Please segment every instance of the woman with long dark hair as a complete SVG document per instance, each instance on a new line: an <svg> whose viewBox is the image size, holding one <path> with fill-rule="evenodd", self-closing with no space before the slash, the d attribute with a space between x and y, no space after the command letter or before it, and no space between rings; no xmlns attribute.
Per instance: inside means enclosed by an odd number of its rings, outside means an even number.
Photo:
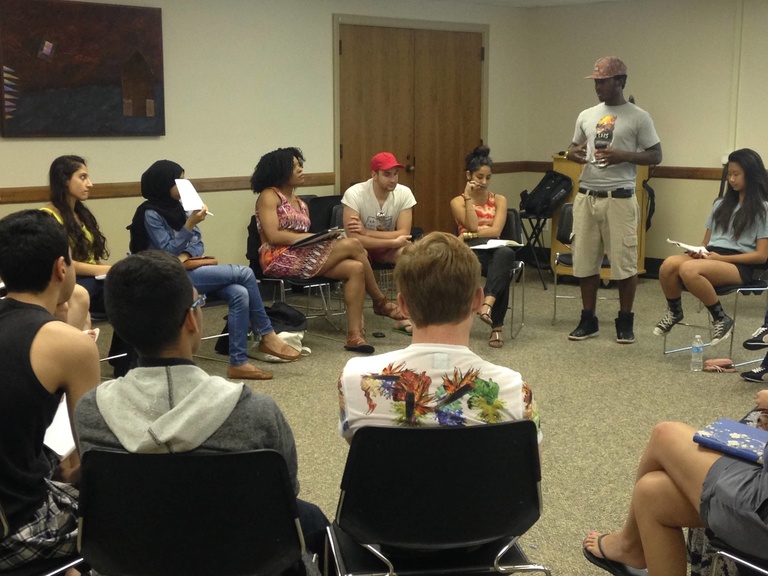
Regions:
<svg viewBox="0 0 768 576"><path fill-rule="evenodd" d="M41 208L54 216L64 227L69 239L78 283L88 291L90 298L90 311L100 313L104 313L103 296L103 281L97 277L105 275L111 267L103 262L109 257L106 239L100 230L96 219L84 202L88 199L92 184L86 163L82 157L74 155L65 155L55 159L49 169L50 203Z"/></svg>
<svg viewBox="0 0 768 576"><path fill-rule="evenodd" d="M758 153L750 149L739 149L728 156L728 185L724 197L716 200L706 223L706 230L702 244L707 250L671 256L665 259L659 271L659 280L668 304L667 311L654 329L654 334L663 336L684 318L681 297L683 285L709 309L713 319L712 346L729 337L733 327L733 320L725 314L715 288L727 285L741 285L751 280L753 266L765 264L768 259L768 177L764 163Z"/></svg>
<svg viewBox="0 0 768 576"><path fill-rule="evenodd" d="M453 198L450 205L452 213L457 225L458 237L471 245L475 239L498 239L506 223L507 213L507 202L505 196L495 194L489 190L493 163L490 157L490 148L486 146L478 146L466 158L466 184L462 194ZM503 324L509 302L509 294L511 274L515 261L515 253L512 247L504 246L492 249L474 250L482 265L482 273L486 278L484 302L478 315L481 320L492 327L489 342L490 347L499 348L503 346Z"/></svg>
<svg viewBox="0 0 768 576"><path fill-rule="evenodd" d="M374 314L401 320L406 319L397 305L389 301L378 286L366 251L356 238L343 238L325 241L302 247L292 248L293 244L312 235L308 232L310 224L308 206L293 192L303 181L303 153L297 148L281 148L265 154L259 161L251 178L252 191L259 195L256 204L256 219L262 244L259 250L260 262L265 275L277 278L291 276L309 278L319 275L345 281L344 291L348 320L348 333L345 346L347 350L364 353L374 353L374 348L365 340L363 326L363 305L366 292L372 297Z"/></svg>
<svg viewBox="0 0 768 576"><path fill-rule="evenodd" d="M191 281L201 295L213 293L226 300L229 306L228 318L230 365L227 372L228 377L234 379L271 379L273 374L261 370L248 362L247 353L247 336L249 327L260 336L259 351L286 360L296 360L301 353L286 344L277 336L265 311L256 279L251 269L240 265L206 265L188 271ZM136 252L149 248L163 250L176 256L184 263L187 259L204 256L204 246L199 225L207 216L207 207L203 206L201 210L186 213L180 202L180 196L175 180L184 177L184 169L177 163L166 160L156 162L142 174L141 183L142 196L147 200L137 208L131 226L131 251Z"/></svg>

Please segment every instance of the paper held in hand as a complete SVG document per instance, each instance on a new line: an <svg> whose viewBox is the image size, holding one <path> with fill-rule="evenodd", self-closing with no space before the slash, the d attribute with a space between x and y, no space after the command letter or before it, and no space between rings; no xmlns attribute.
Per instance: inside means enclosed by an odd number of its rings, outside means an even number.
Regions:
<svg viewBox="0 0 768 576"><path fill-rule="evenodd" d="M709 255L709 251L703 246L695 246L672 240L667 237L667 243L673 244L687 251L695 253L700 253L705 255Z"/></svg>
<svg viewBox="0 0 768 576"><path fill-rule="evenodd" d="M46 431L44 438L44 443L58 455L61 460L70 455L75 449L75 442L72 434L67 406L66 397L62 396L52 423Z"/></svg>
<svg viewBox="0 0 768 576"><path fill-rule="evenodd" d="M492 249L504 246L517 247L524 246L518 242L513 240L497 239L488 239L487 241L483 239L480 243L468 242L468 244L473 250L477 250Z"/></svg>
<svg viewBox="0 0 768 576"><path fill-rule="evenodd" d="M201 210L204 204L198 193L191 182L187 179L177 179L175 180L180 196L180 200L185 211L197 211ZM213 216L213 214L209 210L206 214Z"/></svg>

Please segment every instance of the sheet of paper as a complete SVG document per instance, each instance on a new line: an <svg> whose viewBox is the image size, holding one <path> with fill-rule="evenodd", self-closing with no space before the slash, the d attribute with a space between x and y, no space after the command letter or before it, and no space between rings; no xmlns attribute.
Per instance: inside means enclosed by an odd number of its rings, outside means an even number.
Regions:
<svg viewBox="0 0 768 576"><path fill-rule="evenodd" d="M704 246L695 246L676 241L667 238L667 242L671 244L675 245L687 251L696 253L709 254L709 253Z"/></svg>
<svg viewBox="0 0 768 576"><path fill-rule="evenodd" d="M197 211L201 209L204 204L198 193L191 182L186 179L176 179L175 182L179 191L180 200L185 211ZM209 210L208 214L213 215Z"/></svg>
<svg viewBox="0 0 768 576"><path fill-rule="evenodd" d="M63 396L53 420L46 432L44 438L44 443L63 459L75 450L75 442L72 434L66 400L66 396Z"/></svg>
<svg viewBox="0 0 768 576"><path fill-rule="evenodd" d="M513 240L495 239L488 239L488 241L482 244L472 245L470 247L477 250L494 249L503 246L519 247L523 246L523 245Z"/></svg>

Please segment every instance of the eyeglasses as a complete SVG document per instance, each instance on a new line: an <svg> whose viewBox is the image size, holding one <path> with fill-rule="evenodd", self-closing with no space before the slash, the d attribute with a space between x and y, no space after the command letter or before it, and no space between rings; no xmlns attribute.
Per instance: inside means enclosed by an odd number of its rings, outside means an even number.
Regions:
<svg viewBox="0 0 768 576"><path fill-rule="evenodd" d="M383 211L379 211L376 215L376 219L380 220L386 218L386 213L382 210Z"/></svg>
<svg viewBox="0 0 768 576"><path fill-rule="evenodd" d="M194 309L198 307L202 307L205 305L206 301L206 294L200 294L199 296L191 306L191 309Z"/></svg>

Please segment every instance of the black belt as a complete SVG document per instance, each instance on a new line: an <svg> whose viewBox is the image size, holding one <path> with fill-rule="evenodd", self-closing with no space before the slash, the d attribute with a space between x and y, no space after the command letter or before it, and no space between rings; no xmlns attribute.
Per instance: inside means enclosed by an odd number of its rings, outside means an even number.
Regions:
<svg viewBox="0 0 768 576"><path fill-rule="evenodd" d="M600 198L631 198L634 194L634 189L630 188L622 188L610 191L600 191L583 188L579 188L578 193L585 194Z"/></svg>

